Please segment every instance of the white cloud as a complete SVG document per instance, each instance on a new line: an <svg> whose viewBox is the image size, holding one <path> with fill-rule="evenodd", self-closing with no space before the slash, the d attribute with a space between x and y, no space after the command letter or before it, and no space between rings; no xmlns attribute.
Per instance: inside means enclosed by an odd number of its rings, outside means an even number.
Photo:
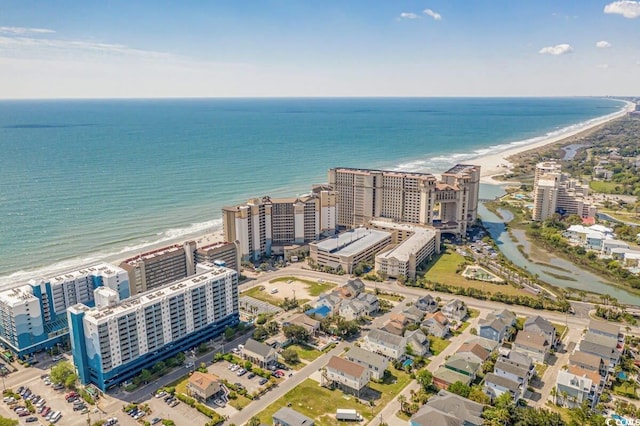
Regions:
<svg viewBox="0 0 640 426"><path fill-rule="evenodd" d="M610 43L606 41L602 40L603 41L599 41L596 43L596 47L601 48L607 48L611 47L611 43Z"/></svg>
<svg viewBox="0 0 640 426"><path fill-rule="evenodd" d="M29 34L42 34L55 33L55 31L50 29L38 28L13 27L12 27L1 26L0 29L0 33L20 35Z"/></svg>
<svg viewBox="0 0 640 426"><path fill-rule="evenodd" d="M544 47L538 51L541 54L548 54L556 56L561 55L572 53L573 49L569 44L557 44L559 45L551 46Z"/></svg>
<svg viewBox="0 0 640 426"><path fill-rule="evenodd" d="M442 16L438 13L430 9L426 9L422 12L425 14L433 18L433 19L438 21L442 19Z"/></svg>
<svg viewBox="0 0 640 426"><path fill-rule="evenodd" d="M420 17L420 16L414 13L410 12L402 12L399 17L399 19L405 19L412 20L419 19Z"/></svg>
<svg viewBox="0 0 640 426"><path fill-rule="evenodd" d="M596 67L600 69L608 69L609 67L609 65L607 64L598 64Z"/></svg>
<svg viewBox="0 0 640 426"><path fill-rule="evenodd" d="M632 0L624 0L620 1L615 1L605 6L604 13L609 14L617 14L621 15L626 18L633 19L640 17L640 2Z"/></svg>

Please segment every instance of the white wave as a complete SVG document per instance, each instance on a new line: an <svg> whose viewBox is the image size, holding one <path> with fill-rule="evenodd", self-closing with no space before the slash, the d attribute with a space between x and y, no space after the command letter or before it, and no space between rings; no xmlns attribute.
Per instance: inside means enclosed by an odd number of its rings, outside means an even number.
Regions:
<svg viewBox="0 0 640 426"><path fill-rule="evenodd" d="M474 159L485 156L489 154L500 153L515 148L528 145L532 145L542 141L567 135L607 121L624 113L628 107L628 103L624 103L620 110L609 114L566 126L546 133L542 135L526 139L509 142L501 144L497 144L484 148L479 148L473 151L466 153L453 153L445 155L439 155L432 157L427 160L423 159L411 161L399 164L392 169L418 172L432 172L441 170L443 171L460 162Z"/></svg>
<svg viewBox="0 0 640 426"><path fill-rule="evenodd" d="M144 251L144 249L164 243L176 242L185 237L192 237L219 230L222 225L222 218L204 222L194 223L182 228L172 228L158 234L159 238L152 240L144 240L138 244L124 247L120 250L108 253L99 252L89 254L85 256L68 259L49 265L31 270L21 270L5 276L0 276L0 290L14 286L17 284L26 284L30 279L42 277L48 277L66 271L87 266L102 261L118 262L123 259Z"/></svg>

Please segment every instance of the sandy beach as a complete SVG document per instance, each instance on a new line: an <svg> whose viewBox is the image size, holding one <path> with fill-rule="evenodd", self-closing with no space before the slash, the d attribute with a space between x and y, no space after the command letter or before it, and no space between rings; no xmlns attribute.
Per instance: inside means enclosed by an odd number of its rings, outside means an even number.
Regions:
<svg viewBox="0 0 640 426"><path fill-rule="evenodd" d="M509 171L512 164L509 160L510 157L532 150L558 143L568 142L569 139L577 139L587 133L594 131L603 125L622 116L635 109L635 104L628 101L626 106L623 110L605 117L591 121L576 129L565 133L549 137L533 143L513 147L497 153L484 156L469 160L468 163L481 166L481 182L489 184L505 184L503 182L493 179L493 177L505 174Z"/></svg>

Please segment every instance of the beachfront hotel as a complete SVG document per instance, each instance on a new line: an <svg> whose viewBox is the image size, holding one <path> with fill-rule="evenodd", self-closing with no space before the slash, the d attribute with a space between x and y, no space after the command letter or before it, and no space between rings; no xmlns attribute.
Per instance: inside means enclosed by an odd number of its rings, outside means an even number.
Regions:
<svg viewBox="0 0 640 426"><path fill-rule="evenodd" d="M129 284L127 271L106 263L96 265L64 273L48 278L31 279L27 284L0 292L0 341L22 359L38 351L51 348L60 343L64 343L68 336L67 307L79 303L94 306L94 290L101 287L108 288L122 299L129 297Z"/></svg>
<svg viewBox="0 0 640 426"><path fill-rule="evenodd" d="M533 194L534 202L532 214L532 221L543 221L551 217L556 213L564 215L576 214L584 218L595 217L597 211L596 206L588 200L589 187L580 183L577 179L570 178L568 174L562 172L560 164L553 162L543 162L536 165L534 177Z"/></svg>
<svg viewBox="0 0 640 426"><path fill-rule="evenodd" d="M336 229L336 194L332 189L321 185L313 186L311 193L297 197L283 198L271 198L267 196L250 200L243 204L223 208L223 228L226 241L237 241L239 253L242 259L258 260L261 256L270 256L274 254L283 254L288 246L296 245L300 246L319 239L323 236L334 234Z"/></svg>
<svg viewBox="0 0 640 426"><path fill-rule="evenodd" d="M121 262L119 266L129 273L130 288L131 294L138 294L190 276L195 274L198 263L213 263L219 266L225 266L237 271L239 265L235 244L227 242L218 242L198 247L196 241L188 241L160 248L134 256Z"/></svg>
<svg viewBox="0 0 640 426"><path fill-rule="evenodd" d="M116 292L109 288L99 288L95 290L95 307L81 303L69 307L67 311L73 358L82 384L92 383L104 391L136 376L144 368L149 368L158 362L221 335L226 327L235 325L239 322L238 303L238 274L234 270L210 264L200 264L197 269L202 272L182 280L137 295L122 301Z"/></svg>
<svg viewBox="0 0 640 426"><path fill-rule="evenodd" d="M333 168L328 171L329 186L335 191L337 199L337 226L347 228L352 228L365 225L374 218L388 218L398 222L432 226L442 231L464 236L468 226L476 221L480 176L480 166L458 164L441 175L440 181L433 174L381 170L346 168Z"/></svg>

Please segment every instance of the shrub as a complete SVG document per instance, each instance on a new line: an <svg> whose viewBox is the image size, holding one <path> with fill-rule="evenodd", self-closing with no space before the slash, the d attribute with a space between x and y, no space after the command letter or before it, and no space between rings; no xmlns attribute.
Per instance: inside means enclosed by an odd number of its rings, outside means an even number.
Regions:
<svg viewBox="0 0 640 426"><path fill-rule="evenodd" d="M183 394L177 394L176 397L183 402L188 405L192 407L196 404L195 399Z"/></svg>

